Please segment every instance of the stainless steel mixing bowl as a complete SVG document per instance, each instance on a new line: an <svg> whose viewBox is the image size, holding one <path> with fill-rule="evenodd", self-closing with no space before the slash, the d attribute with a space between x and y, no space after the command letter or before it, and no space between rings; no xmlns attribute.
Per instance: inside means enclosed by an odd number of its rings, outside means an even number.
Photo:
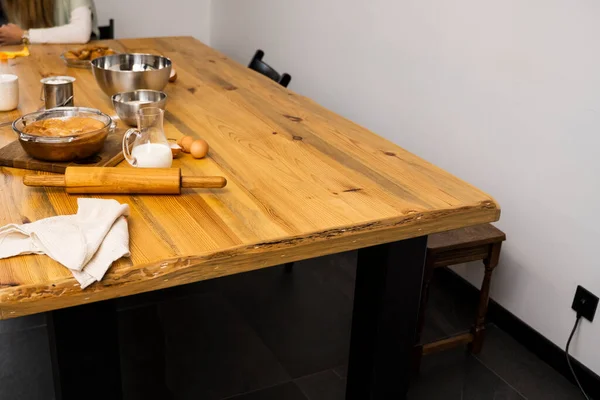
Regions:
<svg viewBox="0 0 600 400"><path fill-rule="evenodd" d="M113 95L120 92L129 92L141 89L161 90L167 85L170 75L172 67L171 61L167 58L159 55L143 54L117 54L96 58L91 63L94 76L100 88L109 96Z"/></svg>
<svg viewBox="0 0 600 400"><path fill-rule="evenodd" d="M164 110L166 104L167 96L164 92L152 90L137 90L135 91L115 94L112 98L113 105L117 114L122 121L131 126L137 126L137 113L139 109L149 107L157 107Z"/></svg>

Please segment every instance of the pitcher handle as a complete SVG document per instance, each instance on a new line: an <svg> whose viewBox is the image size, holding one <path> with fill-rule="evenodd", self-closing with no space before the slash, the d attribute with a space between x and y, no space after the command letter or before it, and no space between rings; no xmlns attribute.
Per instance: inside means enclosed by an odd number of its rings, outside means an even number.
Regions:
<svg viewBox="0 0 600 400"><path fill-rule="evenodd" d="M137 129L133 128L128 130L127 131L123 137L122 148L125 160L131 165L135 167L137 167L137 159L131 155L131 153L129 147L129 140L131 136L135 134L135 135L139 137L141 133Z"/></svg>

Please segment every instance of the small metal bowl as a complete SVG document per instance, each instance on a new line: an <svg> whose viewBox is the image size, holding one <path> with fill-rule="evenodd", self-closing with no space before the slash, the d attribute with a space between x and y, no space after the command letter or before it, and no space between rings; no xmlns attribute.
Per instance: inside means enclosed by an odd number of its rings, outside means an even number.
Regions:
<svg viewBox="0 0 600 400"><path fill-rule="evenodd" d="M137 126L137 120L136 118L138 110L149 107L157 107L165 111L167 96L163 91L147 90L136 90L136 91L120 93L113 95L112 98L113 105L117 114L121 120L130 126Z"/></svg>
<svg viewBox="0 0 600 400"><path fill-rule="evenodd" d="M95 109L79 107L61 107L27 114L13 122L12 128L18 135L19 142L23 148L31 157L42 160L64 162L87 158L101 150L109 133L114 132L115 126L111 117ZM96 119L104 123L103 128L79 135L59 137L54 137L35 135L23 132L24 128L30 123L51 118L66 119L71 117L83 117Z"/></svg>
<svg viewBox="0 0 600 400"><path fill-rule="evenodd" d="M148 54L118 54L100 57L92 60L92 71L99 86L109 97L117 93L133 91L142 89L163 90L168 83L170 76L172 65L171 60L163 56Z"/></svg>

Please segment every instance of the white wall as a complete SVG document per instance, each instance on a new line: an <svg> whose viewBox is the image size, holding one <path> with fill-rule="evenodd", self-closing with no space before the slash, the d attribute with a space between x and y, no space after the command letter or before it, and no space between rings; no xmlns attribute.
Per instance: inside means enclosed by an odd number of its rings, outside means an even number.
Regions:
<svg viewBox="0 0 600 400"><path fill-rule="evenodd" d="M591 0L252 0L214 0L212 6L211 45L245 64L258 47L266 51L266 60L280 71L293 75L290 88L314 99L489 192L500 202L503 212L499 226L508 236L493 284L492 298L563 348L576 315L569 309L577 283L600 295L600 269L597 254L600 238L600 222L596 209L600 202L600 111L600 2ZM600 374L600 315L595 325L584 321L572 347L576 358ZM481 274L461 270L463 274L478 285Z"/></svg>
<svg viewBox="0 0 600 400"><path fill-rule="evenodd" d="M107 25L110 18L115 19L115 37L120 38L130 38L168 36L193 36L207 44L209 40L210 6L212 0L95 0L100 25Z"/></svg>

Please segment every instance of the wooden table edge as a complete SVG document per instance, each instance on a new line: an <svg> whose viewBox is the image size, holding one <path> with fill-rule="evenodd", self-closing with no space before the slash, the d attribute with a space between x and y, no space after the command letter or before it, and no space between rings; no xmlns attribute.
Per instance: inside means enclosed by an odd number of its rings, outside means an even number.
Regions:
<svg viewBox="0 0 600 400"><path fill-rule="evenodd" d="M141 265L123 275L115 275L108 273L102 281L82 290L72 277L41 284L0 287L0 320L136 294L273 266L296 261L398 241L463 227L497 221L500 216L500 208L494 200L487 200L474 205L429 212L411 214L385 220L374 221L351 227L341 227L299 236L233 247L224 251L206 252L202 254L175 257ZM322 245L327 240L327 246Z"/></svg>

